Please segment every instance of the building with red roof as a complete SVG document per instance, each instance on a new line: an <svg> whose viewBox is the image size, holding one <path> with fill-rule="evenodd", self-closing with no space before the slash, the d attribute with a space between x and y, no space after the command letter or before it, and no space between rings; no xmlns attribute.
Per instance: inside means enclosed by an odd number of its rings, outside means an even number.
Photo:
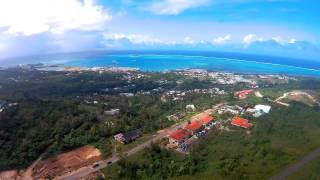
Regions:
<svg viewBox="0 0 320 180"><path fill-rule="evenodd" d="M185 129L189 131L193 135L198 132L200 132L203 128L202 124L198 121L193 121L195 122L192 122L185 127Z"/></svg>
<svg viewBox="0 0 320 180"><path fill-rule="evenodd" d="M170 135L169 140L170 144L171 144L175 146L179 146L181 144L191 136L191 133L188 131L184 129L179 129L175 131L171 134Z"/></svg>
<svg viewBox="0 0 320 180"><path fill-rule="evenodd" d="M254 91L251 89L246 89L248 90L238 91L233 94L235 95L233 96L237 96L239 99L243 100L241 99L246 99L248 95L252 94Z"/></svg>
<svg viewBox="0 0 320 180"><path fill-rule="evenodd" d="M214 118L212 116L209 115L205 116L203 119L202 117L202 121L203 125L207 125L211 123L212 122Z"/></svg>
<svg viewBox="0 0 320 180"><path fill-rule="evenodd" d="M249 123L249 120L242 118L238 117L234 117L232 120L231 124L235 126L236 126L248 129L249 128L250 128L254 125L251 123Z"/></svg>

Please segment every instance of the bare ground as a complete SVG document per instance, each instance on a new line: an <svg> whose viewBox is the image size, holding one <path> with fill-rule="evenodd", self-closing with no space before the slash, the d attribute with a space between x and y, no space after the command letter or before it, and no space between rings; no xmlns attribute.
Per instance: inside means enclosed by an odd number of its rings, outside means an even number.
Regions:
<svg viewBox="0 0 320 180"><path fill-rule="evenodd" d="M100 151L92 146L85 146L75 150L65 153L59 155L39 162L33 169L32 174L35 179L50 179L57 176L73 171L81 167L83 167L89 164L91 164L102 159L102 156Z"/></svg>

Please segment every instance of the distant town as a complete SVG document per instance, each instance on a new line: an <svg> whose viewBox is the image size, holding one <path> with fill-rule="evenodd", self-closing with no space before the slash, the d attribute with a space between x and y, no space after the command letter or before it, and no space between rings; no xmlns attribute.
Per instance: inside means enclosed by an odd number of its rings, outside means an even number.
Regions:
<svg viewBox="0 0 320 180"><path fill-rule="evenodd" d="M194 151L202 151L197 147L203 145L202 149L215 148L209 143L216 138L226 138L235 133L240 133L244 139L256 138L256 134L261 132L261 125L274 120L275 115L293 109L302 104L304 108L315 113L309 107L315 108L319 106L319 92L315 90L313 79L280 75L238 74L226 72L217 72L201 69L191 69L163 72L145 72L130 68L89 68L46 66L40 65L26 65L1 70L0 93L0 120L19 124L14 126L8 123L8 128L0 131L6 139L2 138L1 142L6 148L1 151L3 162L0 166L3 171L0 177L47 179L90 179L100 177L108 177L109 168L117 168L122 161L139 155L156 145L162 150L171 153L176 153L184 157L194 156ZM26 155L15 160L14 151L21 151L11 144L15 141L24 144L28 142L35 147L31 157ZM12 138L5 134L8 130L19 133ZM21 127L26 131L25 138L21 138ZM32 140L35 135L40 138L37 143ZM308 84L309 88L300 88L302 84ZM227 149L226 144L222 140L221 146ZM45 115L41 118L37 117L40 112ZM45 123L42 118L48 118Z"/></svg>

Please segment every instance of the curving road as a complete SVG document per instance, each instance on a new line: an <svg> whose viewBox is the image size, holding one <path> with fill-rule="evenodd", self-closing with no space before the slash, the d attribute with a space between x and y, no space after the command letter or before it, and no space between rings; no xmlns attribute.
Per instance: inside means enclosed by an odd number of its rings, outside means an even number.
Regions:
<svg viewBox="0 0 320 180"><path fill-rule="evenodd" d="M305 165L310 162L320 157L320 148L319 148L303 158L303 159L299 161L293 165L289 167L277 175L269 179L272 180L283 180L292 175L299 170Z"/></svg>

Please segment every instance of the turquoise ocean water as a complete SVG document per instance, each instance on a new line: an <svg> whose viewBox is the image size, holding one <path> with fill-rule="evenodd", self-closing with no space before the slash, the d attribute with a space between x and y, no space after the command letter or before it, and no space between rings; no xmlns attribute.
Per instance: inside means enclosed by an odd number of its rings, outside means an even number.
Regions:
<svg viewBox="0 0 320 180"><path fill-rule="evenodd" d="M162 71L177 70L189 68L196 68L207 69L216 71L231 72L252 74L250 73L261 74L280 74L300 76L307 76L320 77L320 69L318 69L316 63L313 69L312 64L308 64L308 67L299 67L295 65L287 65L292 61L288 60L283 64L278 64L269 59L267 60L247 60L245 58L241 59L208 56L192 55L159 54L100 54L98 55L74 56L63 56L59 57L42 59L42 63L57 64L62 64L65 66L90 67L125 67L138 68L143 71Z"/></svg>

